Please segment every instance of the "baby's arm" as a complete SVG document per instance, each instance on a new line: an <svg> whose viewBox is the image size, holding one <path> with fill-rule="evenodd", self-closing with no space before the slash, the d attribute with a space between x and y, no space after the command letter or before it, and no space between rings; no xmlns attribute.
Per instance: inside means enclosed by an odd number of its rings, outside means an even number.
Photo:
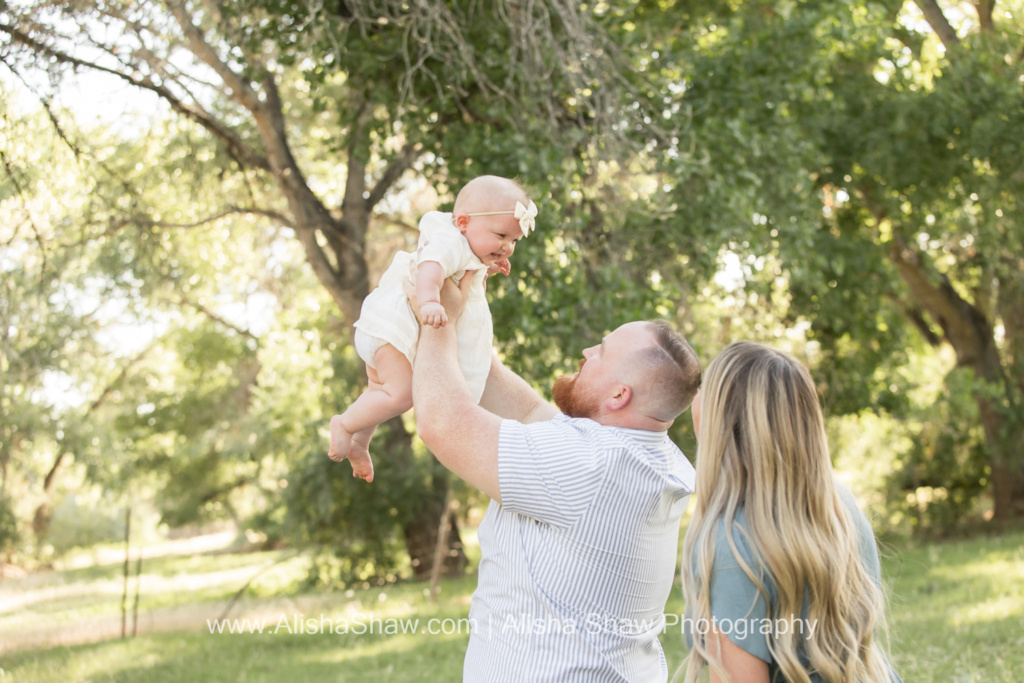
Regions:
<svg viewBox="0 0 1024 683"><path fill-rule="evenodd" d="M419 306L420 320L422 324L437 328L443 327L447 322L447 316L443 307L440 302L440 289L445 278L443 267L436 261L422 261L418 267L416 282L416 299Z"/></svg>

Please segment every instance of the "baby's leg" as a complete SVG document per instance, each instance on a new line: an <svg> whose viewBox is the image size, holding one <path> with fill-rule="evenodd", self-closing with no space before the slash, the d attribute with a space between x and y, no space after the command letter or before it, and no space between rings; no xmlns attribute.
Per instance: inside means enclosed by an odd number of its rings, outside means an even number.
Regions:
<svg viewBox="0 0 1024 683"><path fill-rule="evenodd" d="M376 369L367 366L368 388L342 415L334 416L331 421L331 444L328 457L339 461L348 456L353 467L353 475L372 481L373 477L373 466L368 451L368 444L376 427L379 423L408 411L412 406L412 370L407 358L390 344L384 344L376 352L374 359Z"/></svg>

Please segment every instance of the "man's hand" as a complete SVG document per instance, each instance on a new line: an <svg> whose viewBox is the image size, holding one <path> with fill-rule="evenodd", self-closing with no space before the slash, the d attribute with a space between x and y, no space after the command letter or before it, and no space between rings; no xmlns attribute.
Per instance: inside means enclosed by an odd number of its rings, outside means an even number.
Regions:
<svg viewBox="0 0 1024 683"><path fill-rule="evenodd" d="M436 328L444 327L448 320L444 307L439 302L429 302L422 305L419 310L419 316L421 324Z"/></svg>
<svg viewBox="0 0 1024 683"><path fill-rule="evenodd" d="M475 274L471 272L466 272L457 286L450 278L445 280L440 291L440 300L449 320L454 321L460 317L465 307Z"/></svg>

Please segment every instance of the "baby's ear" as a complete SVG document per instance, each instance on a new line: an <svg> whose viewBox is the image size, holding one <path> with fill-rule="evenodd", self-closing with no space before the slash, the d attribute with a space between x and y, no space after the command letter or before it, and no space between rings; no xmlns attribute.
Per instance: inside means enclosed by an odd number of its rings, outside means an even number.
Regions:
<svg viewBox="0 0 1024 683"><path fill-rule="evenodd" d="M453 216L453 220L455 227L457 227L461 233L465 234L466 230L467 230L470 217L464 213L462 214L457 214Z"/></svg>

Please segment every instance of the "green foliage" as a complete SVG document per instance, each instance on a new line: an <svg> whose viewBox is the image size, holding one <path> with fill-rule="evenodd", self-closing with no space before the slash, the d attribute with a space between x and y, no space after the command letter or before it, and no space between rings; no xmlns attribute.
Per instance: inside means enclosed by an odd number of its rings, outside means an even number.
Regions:
<svg viewBox="0 0 1024 683"><path fill-rule="evenodd" d="M104 505L98 505L96 501L83 500L81 496L72 494L63 499L53 512L53 517L46 538L47 543L52 546L57 556L62 556L74 548L86 548L102 543L110 543L124 538L125 519L123 510L115 511Z"/></svg>
<svg viewBox="0 0 1024 683"><path fill-rule="evenodd" d="M15 513L13 502L7 495L0 496L0 554L5 554L11 552L20 545L21 535L18 519Z"/></svg>
<svg viewBox="0 0 1024 683"><path fill-rule="evenodd" d="M371 446L371 454L374 458L375 480L373 486L353 477L348 462L337 463L327 458L325 444L317 443L293 461L281 499L285 512L277 528L279 533L293 542L315 546L328 552L318 557L310 573L309 582L319 586L344 586L355 583L384 581L393 582L398 578L408 576L408 563L401 529L419 513L424 499L424 482L429 482L436 464L427 453L415 458L409 468L407 458L391 449L400 447L400 440L391 438L389 425L381 425ZM386 487L386 495L382 495L380 482Z"/></svg>
<svg viewBox="0 0 1024 683"><path fill-rule="evenodd" d="M742 8L706 2L689 7L691 19L672 39L686 78L685 113L693 123L677 147L663 149L659 167L667 172L668 195L706 246L726 245L743 262L765 260L775 266L774 278L745 277L744 291L764 295L779 289L788 325L807 324L808 351L828 409L834 414L881 410L916 423L920 409L939 413L963 407L953 395L984 403L989 384L1007 434L1021 423L1019 340L1020 258L1024 237L1018 199L1022 190L1020 129L1023 94L1018 46L1024 29L1016 12L997 13L993 31L959 31L964 39L940 52L936 36L910 3L865 3L775 2ZM1012 486L1018 498L1024 470L1019 452L990 429L981 443L975 423L957 420L941 439L933 430L920 440L956 457L946 463L959 491L945 509L954 516L970 508L982 482L991 483L977 463L981 456L1020 475ZM916 406L909 396L924 381L902 371L909 357L943 343L954 345L960 364L977 364L973 388L951 386L947 406ZM696 266L714 272L717 249L696 248ZM937 422L922 420L927 433ZM991 360L982 349L996 349Z"/></svg>
<svg viewBox="0 0 1024 683"><path fill-rule="evenodd" d="M982 430L979 424L977 407L973 394L975 383L971 371L960 368L947 375L944 384L948 392L944 399L928 407L919 417L922 425L912 446L903 457L896 474L889 483L890 503L900 510L914 533L942 534L953 531L962 525L978 519L978 497L985 491L990 474Z"/></svg>
<svg viewBox="0 0 1024 683"><path fill-rule="evenodd" d="M341 259L356 256L371 270L413 238L401 230L428 208L449 208L456 189L481 172L519 177L541 208L537 231L517 248L511 276L488 282L497 347L508 364L545 393L554 375L575 369L583 349L626 320L663 316L677 324L707 361L727 342L744 336L787 348L811 364L830 415L876 413L922 431L889 486L898 502L920 487L943 490L915 520L916 528L934 528L974 510L987 475L983 459L1019 457L981 433L972 400L995 404L1006 444L1022 425L1019 301L1024 104L1020 67L1020 12L997 17L994 32L971 33L943 52L911 2L605 2L550 14L552 4L343 2L328 6L260 0L187 6L215 51L254 88L271 76L282 99L287 147L319 209L360 232L326 260L342 274ZM193 116L160 116L144 134L62 124L63 141L47 132L49 115L39 114L2 121L0 289L0 455L10 490L46 499L37 483L53 465L78 468L113 493L145 492L174 525L231 518L258 525L271 539L334 549L322 581L386 579L399 575L403 525L429 514L445 481L428 454L410 450L408 435L382 428L373 445L380 475L370 488L324 457L326 422L359 394L363 376L329 298L315 280L288 218L296 211L272 172L246 161ZM901 244L914 253L920 274L956 293L988 326L1000 366L984 383L952 373L941 401L919 398L929 379L908 368L952 337L947 325L910 289L892 254ZM76 21L31 23L59 5L39 1L3 10L5 26L37 26L47 40L76 26L137 20L154 54L184 50L186 42L162 6L61 5ZM256 120L211 74L194 72L195 105L259 155L269 151ZM417 159L374 206L362 207L347 191L351 173L362 173L368 188L411 148ZM59 380L77 401L65 406L44 389ZM110 339L141 327L151 332L129 348ZM357 273L339 285L354 298L363 295ZM689 447L688 420L682 419L672 434ZM5 28L4 49L16 54L17 43ZM326 230L317 244L339 238Z"/></svg>

